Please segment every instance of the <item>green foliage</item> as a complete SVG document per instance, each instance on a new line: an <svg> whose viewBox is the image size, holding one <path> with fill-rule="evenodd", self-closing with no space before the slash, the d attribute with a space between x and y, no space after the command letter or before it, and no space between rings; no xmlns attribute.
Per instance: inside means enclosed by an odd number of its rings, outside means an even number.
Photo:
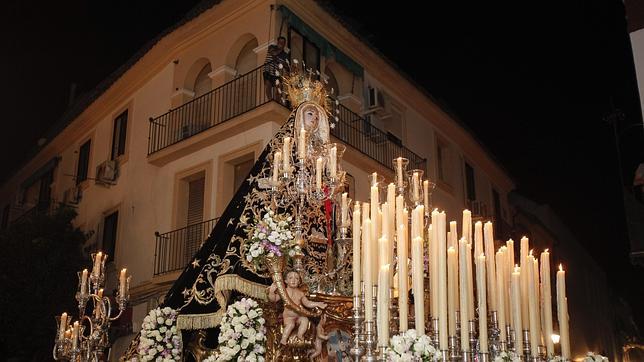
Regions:
<svg viewBox="0 0 644 362"><path fill-rule="evenodd" d="M82 246L87 237L81 230L73 227L72 221L77 215L76 210L62 205L49 214L34 214L0 232L0 330L0 356L7 359L19 361L41 361L50 360L56 331L56 324L54 316L59 315L64 311L76 317L77 309L74 297L77 284L77 271L90 264L82 252Z"/></svg>

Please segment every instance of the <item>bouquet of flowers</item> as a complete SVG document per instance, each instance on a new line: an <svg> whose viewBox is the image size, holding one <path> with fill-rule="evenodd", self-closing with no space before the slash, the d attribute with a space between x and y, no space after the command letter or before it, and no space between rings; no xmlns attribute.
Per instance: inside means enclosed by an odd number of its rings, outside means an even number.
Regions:
<svg viewBox="0 0 644 362"><path fill-rule="evenodd" d="M293 235L290 230L289 224L292 220L291 215L277 214L268 208L262 219L255 224L251 239L245 243L244 248L246 260L252 263L259 269L264 268L264 262L266 257L272 257L285 255L294 256L300 247L295 244Z"/></svg>
<svg viewBox="0 0 644 362"><path fill-rule="evenodd" d="M152 309L144 319L140 335L140 340L138 348L138 356L141 361L160 361L164 362L181 360L182 345L180 335L176 328L177 311L168 307Z"/></svg>
<svg viewBox="0 0 644 362"><path fill-rule="evenodd" d="M441 358L441 354L431 343L431 339L426 335L418 335L414 329L409 329L408 331L394 336L390 339L390 346L387 353L388 355L388 360L396 362L403 361L424 361L422 362L439 361Z"/></svg>
<svg viewBox="0 0 644 362"><path fill-rule="evenodd" d="M266 338L265 320L262 316L263 312L255 300L248 298L244 298L227 307L227 313L222 318L220 334L218 339L219 345L219 350L216 356L210 357L209 360L216 361L251 361L264 362L264 358Z"/></svg>
<svg viewBox="0 0 644 362"><path fill-rule="evenodd" d="M521 362L521 359L517 353L513 352L510 352L502 351L497 355L495 356L494 361L495 362Z"/></svg>
<svg viewBox="0 0 644 362"><path fill-rule="evenodd" d="M586 356L584 357L583 362L608 362L608 358L603 356L599 354L595 354L594 352L588 352Z"/></svg>

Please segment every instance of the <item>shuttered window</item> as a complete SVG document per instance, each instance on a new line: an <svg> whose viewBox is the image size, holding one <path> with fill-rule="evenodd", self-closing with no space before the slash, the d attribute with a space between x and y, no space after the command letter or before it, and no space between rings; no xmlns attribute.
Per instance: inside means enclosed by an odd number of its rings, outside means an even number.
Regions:
<svg viewBox="0 0 644 362"><path fill-rule="evenodd" d="M126 139L128 116L128 111L126 110L118 116L114 121L113 137L112 142L111 159L113 160L122 155L125 154L126 144Z"/></svg>
<svg viewBox="0 0 644 362"><path fill-rule="evenodd" d="M115 260L115 249L117 236L118 224L118 211L116 211L105 217L104 222L103 236L102 247L104 252L109 256L111 260Z"/></svg>
<svg viewBox="0 0 644 362"><path fill-rule="evenodd" d="M187 225L191 225L197 223L203 222L204 208L204 195L205 179L206 178L202 177L189 182L188 187L188 197L187 220Z"/></svg>

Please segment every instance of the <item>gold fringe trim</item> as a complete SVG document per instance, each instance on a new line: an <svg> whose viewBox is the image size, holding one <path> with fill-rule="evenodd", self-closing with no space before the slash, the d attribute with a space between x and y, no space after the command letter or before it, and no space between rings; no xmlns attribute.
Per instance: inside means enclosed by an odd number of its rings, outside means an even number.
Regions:
<svg viewBox="0 0 644 362"><path fill-rule="evenodd" d="M221 308L215 312L204 314L179 314L177 320L177 329L182 330L188 330L214 328L219 325L228 305L229 291L236 291L253 298L265 301L268 299L266 294L267 286L244 279L237 275L230 274L218 277L215 281L214 285L215 297Z"/></svg>

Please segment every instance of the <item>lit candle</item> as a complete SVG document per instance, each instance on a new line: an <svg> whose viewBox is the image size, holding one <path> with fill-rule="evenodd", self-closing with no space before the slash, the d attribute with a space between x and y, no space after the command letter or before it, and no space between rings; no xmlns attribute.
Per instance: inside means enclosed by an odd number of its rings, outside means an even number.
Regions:
<svg viewBox="0 0 644 362"><path fill-rule="evenodd" d="M377 183L377 174L374 172L372 175L372 185L370 189L370 205L371 229L370 236L372 240L374 247L370 249L371 252L370 257L373 258L374 262L378 262L379 259L378 254L378 236L381 231L379 221L380 214L379 205L379 189ZM373 281L377 282L378 273L379 269L375 267L371 269L371 277Z"/></svg>
<svg viewBox="0 0 644 362"><path fill-rule="evenodd" d="M486 258L484 254L481 254L478 258L476 265L477 270L476 274L477 282L477 290L479 319L479 344L481 353L488 353L488 337L487 333L488 329L487 324L487 319L486 286Z"/></svg>
<svg viewBox="0 0 644 362"><path fill-rule="evenodd" d="M75 349L76 349L78 345L79 333L79 325L78 321L75 321L73 324L72 335L71 337L72 341L72 348Z"/></svg>
<svg viewBox="0 0 644 362"><path fill-rule="evenodd" d="M362 232L362 244L364 252L364 273L363 277L364 283L364 289L365 321L373 321L373 291L372 270L374 261L371 257L371 249L373 248L371 238L371 221L368 217L363 223Z"/></svg>
<svg viewBox="0 0 644 362"><path fill-rule="evenodd" d="M468 296L467 300L468 302L468 315L471 321L475 319L474 296L474 283L472 261L472 244L467 242L466 254L467 270L467 274L468 284L467 282L468 290Z"/></svg>
<svg viewBox="0 0 644 362"><path fill-rule="evenodd" d="M478 256L484 253L483 244L483 235L482 224L479 220L475 223L474 234L474 255L476 256L475 261L478 262Z"/></svg>
<svg viewBox="0 0 644 362"><path fill-rule="evenodd" d="M67 329L64 333L64 338L67 339L71 339L72 330L71 329Z"/></svg>
<svg viewBox="0 0 644 362"><path fill-rule="evenodd" d="M454 247L450 246L447 250L448 279L448 326L449 336L456 336L456 289L458 285L457 276L457 256Z"/></svg>
<svg viewBox="0 0 644 362"><path fill-rule="evenodd" d="M102 252L99 251L95 256L94 263L93 267L92 274L93 275L97 277L100 275L101 271Z"/></svg>
<svg viewBox="0 0 644 362"><path fill-rule="evenodd" d="M127 269L125 268L123 268L120 273L119 282L119 295L121 296L125 296L126 294L126 279Z"/></svg>
<svg viewBox="0 0 644 362"><path fill-rule="evenodd" d="M418 172L413 172L412 177L412 190L413 194L414 202L418 202L420 199L420 183L419 176Z"/></svg>
<svg viewBox="0 0 644 362"><path fill-rule="evenodd" d="M497 317L500 334L500 341L506 342L506 320L505 285L505 265L506 265L504 248L501 248L496 254L496 277L497 293L495 296L497 300Z"/></svg>
<svg viewBox="0 0 644 362"><path fill-rule="evenodd" d="M564 360L570 359L571 356L569 330L569 319L567 303L566 291L565 272L560 264L556 277L557 277L557 302L558 316L560 331L560 335L561 355Z"/></svg>
<svg viewBox="0 0 644 362"><path fill-rule="evenodd" d="M440 213L436 208L431 214L431 231L428 238L429 243L430 279L430 303L432 319L438 319L439 315L439 269L439 262L440 254L439 250L438 233L439 232L438 228Z"/></svg>
<svg viewBox="0 0 644 362"><path fill-rule="evenodd" d="M302 129L301 127L298 140L298 158L303 161L306 157L306 149L307 151L306 143L306 131L303 127Z"/></svg>
<svg viewBox="0 0 644 362"><path fill-rule="evenodd" d="M539 316L537 310L537 305L536 286L534 280L533 256L530 254L527 259L526 269L527 273L528 289L529 323L530 335L530 339L531 357L539 357L538 348L539 343L540 345L538 326L537 327Z"/></svg>
<svg viewBox="0 0 644 362"><path fill-rule="evenodd" d="M59 330L58 334L60 342L61 341L63 341L65 336L65 332L67 328L67 322L68 316L66 312L63 312L60 318Z"/></svg>
<svg viewBox="0 0 644 362"><path fill-rule="evenodd" d="M507 263L506 268L506 281L507 289L509 292L511 284L511 275L514 269L515 264L514 251L514 242L511 238L506 243L506 249L507 247L506 255L506 259ZM507 312L506 315L506 320L509 325L512 325L512 312ZM506 295L506 305L509 309L511 297L508 292Z"/></svg>
<svg viewBox="0 0 644 362"><path fill-rule="evenodd" d="M88 271L87 269L83 269L81 276L80 294L83 296L86 295L88 289L87 287Z"/></svg>
<svg viewBox="0 0 644 362"><path fill-rule="evenodd" d="M451 238L448 239L448 247L453 247L458 255L458 247L459 249L458 242L457 221L450 221L449 227L450 231Z"/></svg>
<svg viewBox="0 0 644 362"><path fill-rule="evenodd" d="M399 292L398 299L400 332L405 332L408 328L408 274L409 276L408 267L408 251L407 236L405 230L406 221L401 218L398 225L397 232L398 273L398 286Z"/></svg>
<svg viewBox="0 0 644 362"><path fill-rule="evenodd" d="M322 183L323 163L323 159L322 157L318 157L316 161L316 189L319 193L321 191Z"/></svg>
<svg viewBox="0 0 644 362"><path fill-rule="evenodd" d="M378 295L377 324L378 346L385 347L389 345L389 309L390 277L389 264L385 264L380 267L378 278Z"/></svg>
<svg viewBox="0 0 644 362"><path fill-rule="evenodd" d="M272 180L274 184L277 183L279 175L281 162L282 154L280 151L276 151L274 154Z"/></svg>
<svg viewBox="0 0 644 362"><path fill-rule="evenodd" d="M528 266L529 240L526 236L521 238L520 247L520 264L522 272L521 275L521 289L522 311L522 319L524 323L529 324L528 282L528 272L527 268ZM530 268L532 267L530 263Z"/></svg>
<svg viewBox="0 0 644 362"><path fill-rule="evenodd" d="M403 172L402 161L402 157L398 157L396 160L397 179L398 187L398 188L402 188L404 187L403 180Z"/></svg>
<svg viewBox="0 0 644 362"><path fill-rule="evenodd" d="M361 218L360 203L356 202L354 207L353 216L353 226L352 230L353 246L353 296L360 296L361 268L361 250L360 246L361 226Z"/></svg>
<svg viewBox="0 0 644 362"><path fill-rule="evenodd" d="M331 178L335 179L337 171L337 149L335 145L334 145L330 148L329 153L329 173Z"/></svg>
<svg viewBox="0 0 644 362"><path fill-rule="evenodd" d="M99 319L101 316L101 310L99 302L94 304L94 315L96 319ZM102 300L103 296L104 290L103 288L100 288L97 293L97 296L98 300Z"/></svg>
<svg viewBox="0 0 644 362"><path fill-rule="evenodd" d="M467 241L464 237L459 240L459 300L460 302L459 307L460 321L461 325L460 332L461 344L462 350L466 352L470 350L469 343L468 325L468 321L473 319L469 317L468 290L469 292L467 274Z"/></svg>
<svg viewBox="0 0 644 362"><path fill-rule="evenodd" d="M440 212L438 215L438 224L435 226L436 230L434 234L438 253L438 310L439 332L439 344L440 350L448 350L448 332L447 277L447 259L446 236L446 216L445 212Z"/></svg>
<svg viewBox="0 0 644 362"><path fill-rule="evenodd" d="M284 137L283 147L282 151L283 159L283 169L284 173L290 174L290 168L291 146L291 138L289 137Z"/></svg>
<svg viewBox="0 0 644 362"><path fill-rule="evenodd" d="M541 253L541 293L543 310L542 308L544 327L544 338L546 345L546 350L548 355L554 355L554 344L551 338L549 338L553 333L551 290L550 265L550 261L548 249Z"/></svg>
<svg viewBox="0 0 644 362"><path fill-rule="evenodd" d="M463 210L462 214L463 218L462 227L462 237L466 239L468 243L472 243L472 236L471 213L470 211L466 209L467 210Z"/></svg>
<svg viewBox="0 0 644 362"><path fill-rule="evenodd" d="M493 224L487 221L484 225L484 233L485 255L489 256L486 258L487 264L487 282L489 307L490 311L498 311L497 305L496 280L495 253L493 230Z"/></svg>
<svg viewBox="0 0 644 362"><path fill-rule="evenodd" d="M512 296L511 300L512 314L512 330L514 331L515 351L522 351L523 349L522 305L521 292L521 269L516 265L511 277L511 292Z"/></svg>
<svg viewBox="0 0 644 362"><path fill-rule="evenodd" d="M343 227L348 226L348 194L349 193L345 192L341 194L341 226Z"/></svg>
<svg viewBox="0 0 644 362"><path fill-rule="evenodd" d="M389 215L388 216L389 227L388 230L389 234L387 236L390 243L391 248L389 252L389 263L392 267L395 263L394 254L394 236L396 232L396 205L395 186L393 183L389 183L387 187L387 202ZM393 277L393 268L389 268L392 272L392 279L389 283L394 284Z"/></svg>
<svg viewBox="0 0 644 362"><path fill-rule="evenodd" d="M429 182L428 180L424 180L423 183L423 203L426 210L429 210Z"/></svg>
<svg viewBox="0 0 644 362"><path fill-rule="evenodd" d="M414 296L415 326L416 332L420 335L425 334L424 313L424 279L423 240L422 238L417 236L412 241L411 245L412 267L412 288Z"/></svg>

